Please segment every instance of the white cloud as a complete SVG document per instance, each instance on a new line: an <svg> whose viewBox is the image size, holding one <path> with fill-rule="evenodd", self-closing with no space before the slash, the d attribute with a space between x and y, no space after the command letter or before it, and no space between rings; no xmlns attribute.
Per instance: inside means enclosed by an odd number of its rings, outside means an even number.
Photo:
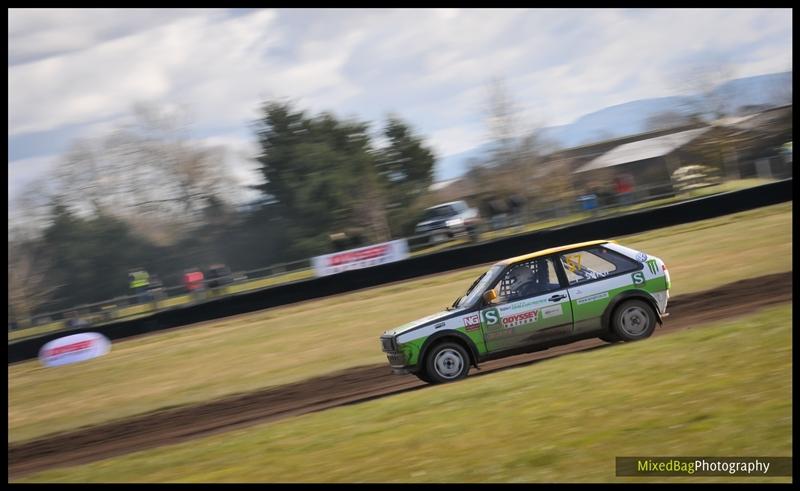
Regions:
<svg viewBox="0 0 800 491"><path fill-rule="evenodd" d="M324 109L378 123L387 112L399 113L445 157L475 147L484 140L486 84L494 76L504 77L530 123L551 125L566 124L591 111L639 98L673 95L679 91L671 75L675 67L715 55L730 58L739 77L786 70L791 64L792 19L790 9L646 9L633 11L610 9L417 9L263 10L233 16L224 10L109 9L104 11L11 9L9 16L9 139L34 132L53 131L63 127L119 118L138 100L187 106L192 112L195 126L207 130L240 128L236 135L252 134L245 125L256 118L259 104L267 98L289 97L314 114Z"/></svg>
<svg viewBox="0 0 800 491"><path fill-rule="evenodd" d="M142 100L168 101L177 100L198 104L201 113L210 116L214 109L230 120L229 108L240 108L236 97L243 95L255 96L251 88L253 79L260 80L260 71L249 67L264 67L258 61L258 54L274 40L267 32L276 14L270 11L261 11L250 15L214 22L214 16L196 16L178 20L167 25L103 43L83 50L9 68L9 123L11 135L52 129L60 126L113 116L128 110L134 102ZM191 102L184 96L187 92L199 97Z"/></svg>
<svg viewBox="0 0 800 491"><path fill-rule="evenodd" d="M88 48L100 43L160 26L180 18L203 14L211 14L215 12L201 9L140 9L133 8L123 9L117 8L95 9L38 9L9 9L8 21L9 57L10 64L23 63L42 58Z"/></svg>

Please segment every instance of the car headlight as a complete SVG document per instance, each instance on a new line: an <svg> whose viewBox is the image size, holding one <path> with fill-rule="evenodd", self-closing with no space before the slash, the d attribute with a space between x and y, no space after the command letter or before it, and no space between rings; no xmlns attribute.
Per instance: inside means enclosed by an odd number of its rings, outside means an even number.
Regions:
<svg viewBox="0 0 800 491"><path fill-rule="evenodd" d="M446 225L449 227L454 227L463 225L464 222L462 218L454 218L456 219L451 219L446 221Z"/></svg>

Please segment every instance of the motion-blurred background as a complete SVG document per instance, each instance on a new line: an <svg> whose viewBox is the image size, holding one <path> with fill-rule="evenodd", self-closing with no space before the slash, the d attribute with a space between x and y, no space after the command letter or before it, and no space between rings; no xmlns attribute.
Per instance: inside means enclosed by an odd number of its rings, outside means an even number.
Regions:
<svg viewBox="0 0 800 491"><path fill-rule="evenodd" d="M790 10L687 10L277 9L10 9L9 14L9 230L9 328L14 338L72 325L94 324L205 299L211 278L233 293L313 276L310 257L405 237L413 254L677 200L736 189L791 176L792 91ZM425 226L425 208L460 200L479 215L475 229ZM443 221L460 216L448 207L438 209Z"/></svg>

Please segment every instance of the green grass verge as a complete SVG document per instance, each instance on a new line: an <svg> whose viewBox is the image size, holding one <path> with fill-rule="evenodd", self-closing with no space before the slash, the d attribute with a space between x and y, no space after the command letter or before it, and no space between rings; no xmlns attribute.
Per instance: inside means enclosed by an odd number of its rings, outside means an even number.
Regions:
<svg viewBox="0 0 800 491"><path fill-rule="evenodd" d="M192 403L235 393L288 383L359 365L387 362L379 347L378 338L383 331L443 309L462 293L486 265L244 315L116 343L109 354L96 360L57 368L43 368L36 359L9 367L9 441L29 439L49 433L124 417L172 405ZM620 238L620 242L665 259L673 280L672 296L689 293L744 278L791 270L792 244L791 228L792 202L737 214Z"/></svg>
<svg viewBox="0 0 800 491"><path fill-rule="evenodd" d="M787 304L744 317L644 341L564 356L523 367L347 407L343 407L72 468L48 471L22 480L28 482L616 482L693 482L772 481L791 482L791 478L706 477L656 478L615 478L614 456L792 456L791 305Z"/></svg>

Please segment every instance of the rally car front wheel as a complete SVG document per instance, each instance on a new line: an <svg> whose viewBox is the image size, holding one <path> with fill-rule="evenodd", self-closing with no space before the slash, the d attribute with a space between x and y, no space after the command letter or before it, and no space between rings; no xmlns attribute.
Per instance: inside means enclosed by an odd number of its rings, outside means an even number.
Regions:
<svg viewBox="0 0 800 491"><path fill-rule="evenodd" d="M428 351L425 362L425 374L430 383L437 384L451 382L461 379L467 376L470 368L469 361L469 356L465 348L459 344L454 342L444 342L435 346Z"/></svg>

